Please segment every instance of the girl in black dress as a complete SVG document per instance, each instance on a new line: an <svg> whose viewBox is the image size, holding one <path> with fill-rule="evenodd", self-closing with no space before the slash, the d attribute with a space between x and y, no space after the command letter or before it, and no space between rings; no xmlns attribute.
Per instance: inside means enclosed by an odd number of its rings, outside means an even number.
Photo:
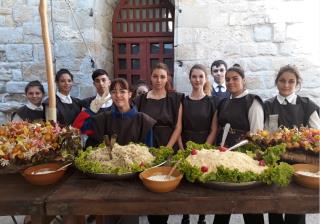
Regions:
<svg viewBox="0 0 320 224"><path fill-rule="evenodd" d="M320 129L319 107L312 101L308 98L299 96L295 93L296 89L301 86L301 78L299 72L295 66L288 65L281 68L280 69L275 80L275 84L277 87L279 92L277 96L271 98L265 101L266 124L266 128L272 130L276 129L280 126L284 126L290 128L302 126L308 126L312 128ZM270 224L305 224L305 215L291 214L285 214L284 216L281 214L269 214L269 220Z"/></svg>
<svg viewBox="0 0 320 224"><path fill-rule="evenodd" d="M239 65L235 65L228 69L226 75L226 84L227 90L231 93L230 97L222 100L218 107L218 114L219 136L218 143L220 143L224 125L230 122L230 130L226 140L226 145L231 146L243 139L248 132L254 133L259 130L263 130L264 122L263 102L257 95L249 94L245 87L245 77L243 69ZM243 216L246 224L257 224L264 223L263 214L244 214ZM230 214L226 215L215 215L214 224L228 224L230 219Z"/></svg>
<svg viewBox="0 0 320 224"><path fill-rule="evenodd" d="M38 81L30 81L25 88L25 94L28 101L26 105L18 109L12 116L12 121L17 121L26 120L31 122L36 120L40 121L44 121L45 117L43 107L41 104L45 93L43 85Z"/></svg>
<svg viewBox="0 0 320 224"><path fill-rule="evenodd" d="M94 140L92 146L98 145L103 141L104 135L110 135L117 134L117 142L121 145L125 145L131 142L140 143L144 143L149 146L153 146L153 133L152 128L156 121L146 114L137 111L136 107L131 105L130 101L132 94L129 88L127 81L121 78L114 79L110 86L110 91L113 104L110 111L105 111L98 114L93 113L90 109L86 109L81 112L73 124L77 127L80 128L81 132L90 135Z"/></svg>
<svg viewBox="0 0 320 224"><path fill-rule="evenodd" d="M57 73L55 77L55 80L57 87L58 90L56 94L57 119L57 121L59 124L64 126L72 124L74 120L80 112L81 110L81 104L79 99L74 97L71 97L70 94L73 83L73 76L69 70L65 69L60 69ZM48 101L47 99L44 103L46 107L46 111L47 111L48 105Z"/></svg>
<svg viewBox="0 0 320 224"><path fill-rule="evenodd" d="M148 93L138 96L135 100L138 110L147 114L157 121L153 129L154 131L154 147L164 146L171 147L177 150L178 146L176 144L181 133L182 127L182 106L183 94L175 92L172 88L171 83L171 78L168 66L160 62L152 71L151 80L152 89ZM167 223L168 216L154 216L152 215L147 217L150 224L158 223L161 224Z"/></svg>
<svg viewBox="0 0 320 224"><path fill-rule="evenodd" d="M189 79L192 86L192 90L191 95L185 97L183 101L182 131L181 137L180 148L184 148L187 141L192 141L196 143L202 144L206 143L210 144L214 144L217 132L217 119L216 106L215 99L211 95L211 85L208 79L208 75L206 69L203 65L197 64L191 68L189 75ZM181 224L186 224L190 223L189 215L183 215ZM205 224L205 215L199 215L198 224Z"/></svg>

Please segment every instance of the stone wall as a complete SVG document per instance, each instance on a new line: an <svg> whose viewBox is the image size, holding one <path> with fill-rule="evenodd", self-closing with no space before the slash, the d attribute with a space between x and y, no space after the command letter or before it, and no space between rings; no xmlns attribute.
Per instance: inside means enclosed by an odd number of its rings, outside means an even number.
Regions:
<svg viewBox="0 0 320 224"><path fill-rule="evenodd" d="M264 98L270 97L276 93L274 85L274 75L281 66L288 64L296 64L301 72L304 80L300 94L311 97L320 105L319 79L320 73L320 4L318 0L181 0L172 1L176 8L175 37L175 85L178 91L188 93L191 89L188 79L188 72L191 66L196 63L201 63L209 67L214 59L225 59L229 64L238 63L244 67L247 77L247 87ZM39 0L0 0L0 123L7 119L6 115L26 101L23 95L25 85L29 81L37 79L46 84L44 53L41 35L40 20L38 10ZM75 77L75 84L71 95L82 98L93 94L91 75L92 69L89 54L82 40L67 4L64 0L48 0L48 9L50 33L56 70L64 67L70 69ZM104 68L113 76L112 29L112 20L113 12L119 0L70 0L73 9L81 30L98 68ZM181 67L177 61L183 62Z"/></svg>
<svg viewBox="0 0 320 224"><path fill-rule="evenodd" d="M180 68L177 62L175 66L177 89L183 92L190 92L191 86L187 81L189 69L196 63L202 63L209 68L212 62L217 59L225 59L229 65L237 63L244 67L247 78L247 88L258 94L265 99L276 94L276 89L274 85L274 77L280 67L289 64L297 65L302 75L303 81L300 94L311 98L320 104L319 80L320 76L320 4L318 0L279 0L275 1L265 0L180 0L178 6L176 0L176 9L180 9L181 13L176 12L175 44L179 46L175 50L176 59L184 63Z"/></svg>
<svg viewBox="0 0 320 224"><path fill-rule="evenodd" d="M41 30L40 19L38 10L39 0L0 0L0 99L0 123L2 123L9 117L5 115L14 110L25 102L24 92L24 88L27 83L32 80L41 80L47 89L43 44L41 36ZM69 8L64 0L48 0L48 12L49 28L54 61L54 69L67 68L74 74L74 80L75 84L72 90L72 95L78 97L85 97L94 94L91 77L92 70L90 56L83 42ZM94 59L96 68L105 68L111 75L113 74L112 45L112 25L111 27L113 12L117 1L111 0L96 0L92 1L82 0L71 0L70 3L77 21Z"/></svg>

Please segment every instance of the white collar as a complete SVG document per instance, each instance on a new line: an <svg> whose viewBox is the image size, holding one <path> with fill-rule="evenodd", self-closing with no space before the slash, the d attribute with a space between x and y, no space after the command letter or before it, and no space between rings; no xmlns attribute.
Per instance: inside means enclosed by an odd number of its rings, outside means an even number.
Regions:
<svg viewBox="0 0 320 224"><path fill-rule="evenodd" d="M71 104L72 104L72 100L70 94L69 94L66 96L61 93L58 91L57 91L56 95L59 97L62 103Z"/></svg>
<svg viewBox="0 0 320 224"><path fill-rule="evenodd" d="M106 108L111 106L113 102L112 101L111 99L109 100L102 105L101 108ZM97 92L96 99L102 99L102 98ZM109 92L105 99L110 98L111 98L111 96Z"/></svg>
<svg viewBox="0 0 320 224"><path fill-rule="evenodd" d="M297 95L294 93L292 93L292 94L286 97L283 96L279 94L277 95L277 99L280 104L287 104L285 101L286 98L287 100L290 104L296 104Z"/></svg>
<svg viewBox="0 0 320 224"><path fill-rule="evenodd" d="M26 105L29 109L39 111L43 111L43 106L42 105L38 106L35 105L29 101L28 101Z"/></svg>
<svg viewBox="0 0 320 224"><path fill-rule="evenodd" d="M230 95L230 99L236 98L240 98L245 96L249 94L249 92L247 89L242 92L242 93L235 97L232 97L232 95Z"/></svg>
<svg viewBox="0 0 320 224"><path fill-rule="evenodd" d="M215 82L213 82L213 85L214 89L218 89L218 86L222 86L223 88L221 89L226 89L226 87L225 83L221 84L219 84Z"/></svg>

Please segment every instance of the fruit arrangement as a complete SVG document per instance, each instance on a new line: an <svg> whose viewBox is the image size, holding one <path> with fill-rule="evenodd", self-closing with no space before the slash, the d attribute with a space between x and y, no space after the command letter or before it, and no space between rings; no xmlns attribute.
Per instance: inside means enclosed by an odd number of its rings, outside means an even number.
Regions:
<svg viewBox="0 0 320 224"><path fill-rule="evenodd" d="M249 137L250 140L261 147L272 146L279 144L285 144L288 150L295 149L302 149L318 153L320 152L320 130L311 128L302 127L298 128L290 129L283 127L272 133L266 130L260 131L255 134L251 134Z"/></svg>
<svg viewBox="0 0 320 224"><path fill-rule="evenodd" d="M43 161L60 161L73 160L74 157L81 148L81 138L78 130L70 127L60 128L58 124L51 122L33 123L29 123L25 121L19 122L10 122L1 126L0 127L0 167L6 167L12 165L20 165L33 163Z"/></svg>

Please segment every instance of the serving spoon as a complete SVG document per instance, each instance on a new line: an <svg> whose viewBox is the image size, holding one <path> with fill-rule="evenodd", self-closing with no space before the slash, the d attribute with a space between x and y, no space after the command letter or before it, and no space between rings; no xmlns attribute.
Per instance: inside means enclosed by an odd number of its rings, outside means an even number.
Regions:
<svg viewBox="0 0 320 224"><path fill-rule="evenodd" d="M56 172L63 170L69 166L73 164L72 163L71 161L70 163L68 163L62 166L55 170L47 169L48 168L37 170L39 171L35 171L31 172L31 174L36 175L44 174L48 174ZM45 173L40 173L43 172L44 172L45 170Z"/></svg>
<svg viewBox="0 0 320 224"><path fill-rule="evenodd" d="M181 160L180 158L179 162L178 160L175 165L171 168L169 172L166 176L167 179L169 179L172 174L179 164L180 164Z"/></svg>
<svg viewBox="0 0 320 224"><path fill-rule="evenodd" d="M230 129L230 123L226 123L224 129L222 137L222 140L220 146L223 147L225 143L228 133Z"/></svg>
<svg viewBox="0 0 320 224"><path fill-rule="evenodd" d="M244 141L241 141L235 145L227 149L226 151L230 151L244 145L248 143L250 141L246 140L242 140Z"/></svg>

